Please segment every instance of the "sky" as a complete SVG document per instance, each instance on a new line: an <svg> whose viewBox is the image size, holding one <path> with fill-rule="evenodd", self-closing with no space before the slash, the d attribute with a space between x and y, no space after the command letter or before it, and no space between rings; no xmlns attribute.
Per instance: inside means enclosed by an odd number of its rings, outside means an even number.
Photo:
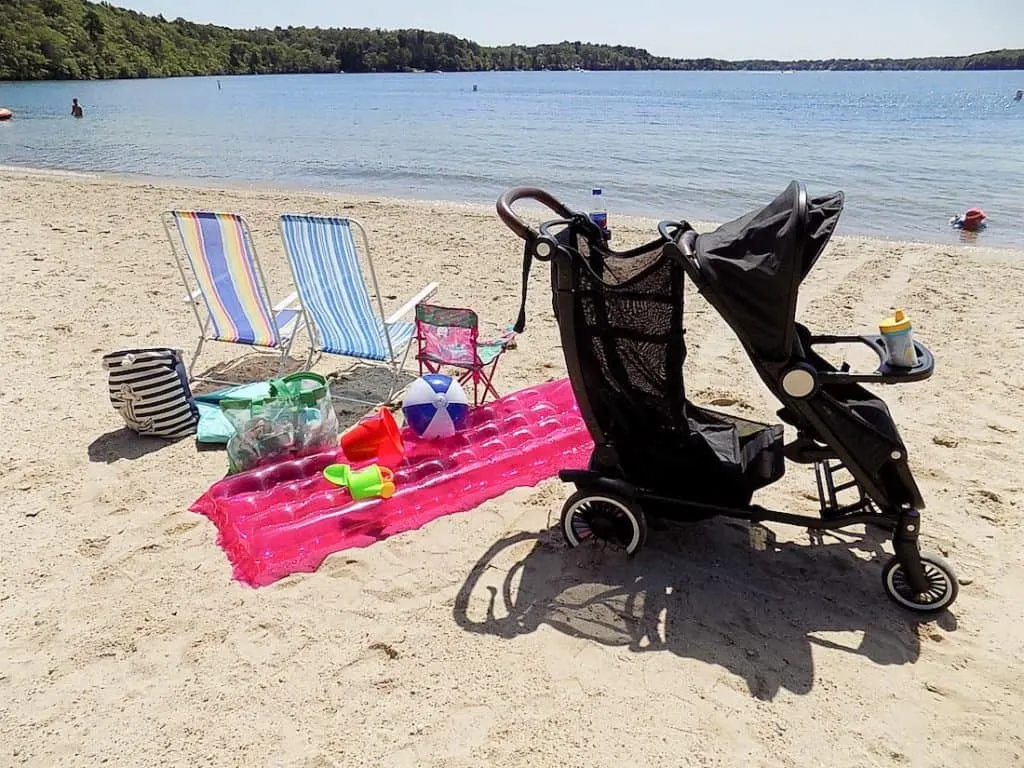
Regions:
<svg viewBox="0 0 1024 768"><path fill-rule="evenodd" d="M575 40L642 47L657 55L687 58L708 57L730 59L761 58L788 59L903 57L964 54L1002 48L1024 48L1024 0L701 0L508 0L265 0L114 0L113 4L172 19L177 17L234 27L307 26L417 28L449 33L487 45L516 43L529 44Z"/></svg>

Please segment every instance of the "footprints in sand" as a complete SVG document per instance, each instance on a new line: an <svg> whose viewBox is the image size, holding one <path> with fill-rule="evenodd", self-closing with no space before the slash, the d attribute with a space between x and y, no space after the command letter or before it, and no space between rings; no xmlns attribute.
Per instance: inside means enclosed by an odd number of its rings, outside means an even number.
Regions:
<svg viewBox="0 0 1024 768"><path fill-rule="evenodd" d="M369 570L365 562L353 558L345 553L341 553L327 558L319 570L330 578L346 578L363 580Z"/></svg>
<svg viewBox="0 0 1024 768"><path fill-rule="evenodd" d="M193 530L197 527L202 524L203 520L197 516L193 515L192 517L176 523L166 528L164 532L168 536L178 536L189 532Z"/></svg>
<svg viewBox="0 0 1024 768"><path fill-rule="evenodd" d="M492 708L485 706L472 706L463 708L433 720L425 718L410 723L405 734L395 733L395 741L403 746L388 756L382 764L388 766L421 766L427 758L432 762L438 760L469 759L475 750L485 745L497 718ZM479 764L474 760L471 764Z"/></svg>
<svg viewBox="0 0 1024 768"><path fill-rule="evenodd" d="M1012 521L1008 518L1014 517L1000 494L988 489L979 488L968 491L968 501L973 509L973 514L982 519L998 527L1008 526Z"/></svg>
<svg viewBox="0 0 1024 768"><path fill-rule="evenodd" d="M802 306L798 316L805 315L810 320L819 322L821 327L812 323L812 330L851 332L870 321L871 325L894 303L898 303L909 289L919 266L930 254L927 248L894 244L886 249L874 244L861 244L841 241L828 249L822 258L821 263L811 274L801 292ZM864 295L869 289L870 297Z"/></svg>
<svg viewBox="0 0 1024 768"><path fill-rule="evenodd" d="M744 411L754 411L754 406L743 397L734 393L714 388L702 388L691 391L691 399L698 404L717 408L732 409Z"/></svg>
<svg viewBox="0 0 1024 768"><path fill-rule="evenodd" d="M384 655L388 660L395 660L399 658L400 654L391 644L384 642L375 642L369 646L370 650L377 651Z"/></svg>
<svg viewBox="0 0 1024 768"><path fill-rule="evenodd" d="M87 508L94 516L94 524L86 527L86 532L68 545L93 569L86 577L94 586L120 580L133 580L141 572L150 573L153 563L159 560L168 552L182 553L191 549L209 546L213 533L200 528L205 521L193 513L178 512L168 515L162 526L147 526L144 532L139 531L132 516L140 513L138 508L114 502L114 496L107 497L97 484L86 490Z"/></svg>
<svg viewBox="0 0 1024 768"><path fill-rule="evenodd" d="M77 548L78 553L85 557L92 558L99 558L107 548L110 542L110 536L101 536L97 537L86 538L81 541Z"/></svg>

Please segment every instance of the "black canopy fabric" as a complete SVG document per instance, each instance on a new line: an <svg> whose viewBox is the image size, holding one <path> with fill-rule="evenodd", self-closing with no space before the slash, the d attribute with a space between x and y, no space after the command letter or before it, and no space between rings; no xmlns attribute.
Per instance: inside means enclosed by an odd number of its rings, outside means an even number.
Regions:
<svg viewBox="0 0 1024 768"><path fill-rule="evenodd" d="M697 238L696 249L699 272L717 307L738 333L745 337L756 354L766 361L783 361L789 359L793 351L795 310L799 286L830 239L843 208L843 192L808 200L802 185L794 181L771 203L761 210L741 217Z"/></svg>

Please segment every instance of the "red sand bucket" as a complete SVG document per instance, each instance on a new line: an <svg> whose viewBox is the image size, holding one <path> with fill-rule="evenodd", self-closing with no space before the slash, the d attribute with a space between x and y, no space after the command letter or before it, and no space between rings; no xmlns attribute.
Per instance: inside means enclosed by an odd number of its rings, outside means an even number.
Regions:
<svg viewBox="0 0 1024 768"><path fill-rule="evenodd" d="M361 461L376 458L380 459L386 463L399 462L404 455L404 447L400 431L390 411L385 407L381 407L376 414L365 418L344 432L340 438L340 444L346 457L351 461Z"/></svg>

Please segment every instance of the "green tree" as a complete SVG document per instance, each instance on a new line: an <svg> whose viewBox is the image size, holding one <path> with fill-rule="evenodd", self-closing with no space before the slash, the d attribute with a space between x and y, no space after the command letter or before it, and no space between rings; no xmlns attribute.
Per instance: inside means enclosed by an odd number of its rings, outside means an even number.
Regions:
<svg viewBox="0 0 1024 768"><path fill-rule="evenodd" d="M415 29L312 29L300 27L240 30L176 19L172 21L86 0L0 0L0 80L37 80L61 78L116 78L215 74L437 70L458 71L586 68L591 70L794 69L881 70L908 69L1024 69L1024 50L990 51L964 57L936 57L899 60L895 59L800 61L689 59L658 57L635 47L598 45L582 41L568 41L528 47L515 45L490 48L447 34Z"/></svg>

